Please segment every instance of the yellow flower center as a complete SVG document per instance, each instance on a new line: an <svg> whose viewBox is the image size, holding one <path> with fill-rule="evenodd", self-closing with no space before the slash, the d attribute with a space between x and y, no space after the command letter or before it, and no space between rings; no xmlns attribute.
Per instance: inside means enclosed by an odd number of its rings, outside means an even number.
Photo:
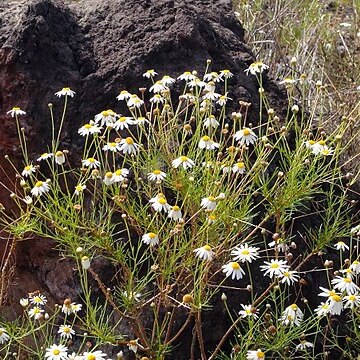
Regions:
<svg viewBox="0 0 360 360"><path fill-rule="evenodd" d="M323 140L321 140L318 142L318 144L323 146L327 143Z"/></svg>
<svg viewBox="0 0 360 360"><path fill-rule="evenodd" d="M125 140L125 141L128 145L132 145L134 142L132 138L131 137L127 137Z"/></svg>
<svg viewBox="0 0 360 360"><path fill-rule="evenodd" d="M87 359L85 360L96 360L96 356L92 354L88 354L87 357Z"/></svg>
<svg viewBox="0 0 360 360"><path fill-rule="evenodd" d="M315 143L315 141L314 140L309 140L308 142L310 145L314 145Z"/></svg>
<svg viewBox="0 0 360 360"><path fill-rule="evenodd" d="M181 156L180 158L182 162L186 162L188 159L189 158L185 156Z"/></svg>
<svg viewBox="0 0 360 360"><path fill-rule="evenodd" d="M105 175L106 178L111 178L113 176L112 172L107 172Z"/></svg>
<svg viewBox="0 0 360 360"><path fill-rule="evenodd" d="M95 162L95 159L93 158L88 158L88 162L93 163Z"/></svg>
<svg viewBox="0 0 360 360"><path fill-rule="evenodd" d="M214 202L215 200L216 199L212 196L209 196L208 199L210 202Z"/></svg>
<svg viewBox="0 0 360 360"><path fill-rule="evenodd" d="M330 152L329 149L323 149L322 152L323 155L329 155Z"/></svg>
<svg viewBox="0 0 360 360"><path fill-rule="evenodd" d="M179 211L180 210L179 206L175 205L172 207L173 212L174 211Z"/></svg>
<svg viewBox="0 0 360 360"><path fill-rule="evenodd" d="M159 170L154 170L153 173L155 175L160 175L161 171Z"/></svg>
<svg viewBox="0 0 360 360"><path fill-rule="evenodd" d="M210 140L210 137L208 136L204 136L203 135L202 140L206 142Z"/></svg>
<svg viewBox="0 0 360 360"><path fill-rule="evenodd" d="M203 245L203 249L206 251L211 251L211 247L209 245L205 245L204 247Z"/></svg>
<svg viewBox="0 0 360 360"><path fill-rule="evenodd" d="M264 352L260 351L257 351L256 355L258 359L264 359L265 357L265 356Z"/></svg>
<svg viewBox="0 0 360 360"><path fill-rule="evenodd" d="M351 278L344 278L344 282L348 283L352 283L352 282Z"/></svg>
<svg viewBox="0 0 360 360"><path fill-rule="evenodd" d="M68 87L66 87L61 90L63 91L70 91L70 88Z"/></svg>
<svg viewBox="0 0 360 360"><path fill-rule="evenodd" d="M237 162L237 167L240 169L244 168L245 166L243 162L239 162L238 164Z"/></svg>
<svg viewBox="0 0 360 360"><path fill-rule="evenodd" d="M152 232L151 231L148 235L150 239L154 239L156 236L156 234Z"/></svg>
<svg viewBox="0 0 360 360"><path fill-rule="evenodd" d="M37 308L34 308L33 312L35 313L33 314L37 314L40 313L40 309L36 307Z"/></svg>
<svg viewBox="0 0 360 360"><path fill-rule="evenodd" d="M250 135L251 134L251 130L248 128L244 128L243 131L243 135L246 136Z"/></svg>
<svg viewBox="0 0 360 360"><path fill-rule="evenodd" d="M164 198L162 196L159 200L159 202L162 206L163 205L167 203L167 200Z"/></svg>
<svg viewBox="0 0 360 360"><path fill-rule="evenodd" d="M356 300L356 296L354 295L349 295L348 298L350 301L355 301Z"/></svg>
<svg viewBox="0 0 360 360"><path fill-rule="evenodd" d="M92 125L90 124L85 124L84 127L86 129L91 129L92 127Z"/></svg>
<svg viewBox="0 0 360 360"><path fill-rule="evenodd" d="M298 307L296 304L292 304L291 306L290 304L291 309L295 311L297 311Z"/></svg>
<svg viewBox="0 0 360 360"><path fill-rule="evenodd" d="M290 273L286 271L286 272L283 273L283 276L286 277L290 277Z"/></svg>
<svg viewBox="0 0 360 360"><path fill-rule="evenodd" d="M63 156L63 152L61 151L57 151L55 155L57 157Z"/></svg>
<svg viewBox="0 0 360 360"><path fill-rule="evenodd" d="M43 183L42 181L38 181L37 183L36 181L35 187L40 187L44 184Z"/></svg>
<svg viewBox="0 0 360 360"><path fill-rule="evenodd" d="M108 110L104 111L102 111L101 114L102 116L106 117L110 115Z"/></svg>
<svg viewBox="0 0 360 360"><path fill-rule="evenodd" d="M13 111L17 111L20 110L20 107L13 107L12 109Z"/></svg>
<svg viewBox="0 0 360 360"><path fill-rule="evenodd" d="M108 144L110 148L111 147L113 148L116 147L117 144L114 142L112 142Z"/></svg>
<svg viewBox="0 0 360 360"><path fill-rule="evenodd" d="M335 291L331 290L330 292L329 290L329 296L335 296L336 295Z"/></svg>
<svg viewBox="0 0 360 360"><path fill-rule="evenodd" d="M77 191L82 191L83 189L82 185L77 185L76 188Z"/></svg>
<svg viewBox="0 0 360 360"><path fill-rule="evenodd" d="M234 270L239 270L240 269L240 265L236 262L231 262L231 268Z"/></svg>
<svg viewBox="0 0 360 360"><path fill-rule="evenodd" d="M64 327L63 330L63 332L67 334L71 332L71 329L68 327Z"/></svg>
<svg viewBox="0 0 360 360"><path fill-rule="evenodd" d="M249 250L245 249L243 250L242 251L242 255L249 255L250 254Z"/></svg>
<svg viewBox="0 0 360 360"><path fill-rule="evenodd" d="M58 349L54 349L53 352L54 355L59 355L60 354L60 350Z"/></svg>
<svg viewBox="0 0 360 360"><path fill-rule="evenodd" d="M0 337L3 333L4 335L4 332L1 328L0 330Z"/></svg>
<svg viewBox="0 0 360 360"><path fill-rule="evenodd" d="M126 122L126 117L121 117L117 120L120 122Z"/></svg>
<svg viewBox="0 0 360 360"><path fill-rule="evenodd" d="M32 167L33 166L29 165L25 167L24 170L28 171L32 169Z"/></svg>
<svg viewBox="0 0 360 360"><path fill-rule="evenodd" d="M270 268L275 269L279 268L279 264L277 263L272 263L270 267Z"/></svg>
<svg viewBox="0 0 360 360"><path fill-rule="evenodd" d="M212 214L210 216L209 214L209 219L212 220L216 220L216 216Z"/></svg>
<svg viewBox="0 0 360 360"><path fill-rule="evenodd" d="M335 294L336 295L331 296L332 300L336 302L341 302L341 297L339 295Z"/></svg>
<svg viewBox="0 0 360 360"><path fill-rule="evenodd" d="M118 176L122 175L122 173L120 169L119 169L115 171L115 174Z"/></svg>

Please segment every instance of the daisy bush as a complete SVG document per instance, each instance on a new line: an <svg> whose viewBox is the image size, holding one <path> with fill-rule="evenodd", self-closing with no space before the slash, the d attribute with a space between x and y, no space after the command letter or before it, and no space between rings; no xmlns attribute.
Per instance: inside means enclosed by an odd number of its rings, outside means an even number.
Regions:
<svg viewBox="0 0 360 360"><path fill-rule="evenodd" d="M232 70L212 71L209 60L205 72L187 71L175 78L149 70L144 73L147 88L135 95L121 88L112 109L102 110L77 130L84 146L81 154L75 154L61 145L61 137L68 101L76 101L76 92L66 87L55 93L60 99L50 107L53 133L48 148L33 158L28 156L25 133L20 128L19 117L27 114L16 106L8 112L18 123L20 144L24 155L23 168L15 168L17 185L9 194L19 209L14 217L3 208L0 218L6 230L18 242L29 232L41 237L54 240L62 254L73 259L82 291L77 302L65 298L63 304L47 309L46 297L39 292L21 300L24 316L17 323L0 322L1 354L27 353L51 360L73 359L98 360L110 356L149 359L164 359L167 354L173 358L180 340L186 337L190 339L187 358L215 359L316 358L340 352L351 358L357 355L358 344L350 339L358 335L360 296L358 282L360 267L358 252L359 229L352 185L358 181L357 175L344 174L342 156L358 133L345 142L343 138L352 125L345 120L329 133L322 125L322 88L300 77L298 81L303 92L313 86L318 96L317 108L310 112L301 105L301 94L289 93L287 112L272 108L262 79L269 66L259 60L244 71L258 80L260 113L258 123L249 123L247 116L250 104L231 96ZM204 319L210 319L215 309L221 309L223 327L216 346L208 346ZM113 279L107 280L96 265L102 259ZM62 119L55 121L52 110L64 102ZM358 118L354 109L351 116Z"/></svg>

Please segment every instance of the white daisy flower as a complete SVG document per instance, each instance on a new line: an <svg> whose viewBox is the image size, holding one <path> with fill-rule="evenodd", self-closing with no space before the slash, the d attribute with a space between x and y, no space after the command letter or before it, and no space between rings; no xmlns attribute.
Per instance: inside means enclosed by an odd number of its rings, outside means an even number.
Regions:
<svg viewBox="0 0 360 360"><path fill-rule="evenodd" d="M323 297L327 297L329 298L331 296L336 295L336 291L332 289L332 290L327 289L323 287L318 287L323 291L317 296Z"/></svg>
<svg viewBox="0 0 360 360"><path fill-rule="evenodd" d="M343 250L341 251L349 250L349 246L344 243L343 241L340 241L335 244L335 248L338 250Z"/></svg>
<svg viewBox="0 0 360 360"><path fill-rule="evenodd" d="M160 170L157 169L153 171L152 172L147 174L148 179L152 181L161 181L165 179L166 177L166 173Z"/></svg>
<svg viewBox="0 0 360 360"><path fill-rule="evenodd" d="M355 272L355 274L359 274L360 272L360 262L356 260L355 261L354 260L350 266L351 270Z"/></svg>
<svg viewBox="0 0 360 360"><path fill-rule="evenodd" d="M56 164L61 165L63 165L64 164L66 159L65 160L65 156L63 152L61 151L57 151L55 154L55 160Z"/></svg>
<svg viewBox="0 0 360 360"><path fill-rule="evenodd" d="M165 102L165 98L158 94L155 94L151 99L150 97L150 102L154 104L163 104Z"/></svg>
<svg viewBox="0 0 360 360"><path fill-rule="evenodd" d="M70 315L74 313L76 313L81 310L82 306L82 304L76 304L69 299L65 299L63 303L61 311L66 315Z"/></svg>
<svg viewBox="0 0 360 360"><path fill-rule="evenodd" d="M228 277L231 276L231 279L235 279L238 280L242 279L243 275L245 275L245 273L242 269L238 262L231 262L227 264L222 266L223 272L227 278Z"/></svg>
<svg viewBox="0 0 360 360"><path fill-rule="evenodd" d="M108 186L114 183L114 176L112 172L106 172L106 174L104 176L103 180L104 184Z"/></svg>
<svg viewBox="0 0 360 360"><path fill-rule="evenodd" d="M279 276L280 275L286 271L288 271L289 267L286 260L271 259L271 261L269 262L264 262L265 265L260 265L261 271L265 271L264 276L268 275L271 278L275 276Z"/></svg>
<svg viewBox="0 0 360 360"><path fill-rule="evenodd" d="M82 304L80 304L72 303L71 306L72 313L76 314L78 312L82 309Z"/></svg>
<svg viewBox="0 0 360 360"><path fill-rule="evenodd" d="M244 174L246 172L245 165L243 162L237 162L237 163L233 165L232 169L233 173L240 174Z"/></svg>
<svg viewBox="0 0 360 360"><path fill-rule="evenodd" d="M141 126L144 126L146 124L151 124L149 120L148 120L144 117L138 117L135 121L134 119L134 124Z"/></svg>
<svg viewBox="0 0 360 360"><path fill-rule="evenodd" d="M61 345L52 344L49 348L46 349L45 358L48 360L66 360L68 353L67 355L68 348L63 345L59 344Z"/></svg>
<svg viewBox="0 0 360 360"><path fill-rule="evenodd" d="M314 346L314 344L305 340L301 340L299 344L295 347L296 351L303 351L307 349L308 348L313 348Z"/></svg>
<svg viewBox="0 0 360 360"><path fill-rule="evenodd" d="M32 188L31 193L33 196L37 197L42 195L49 191L50 188L48 183L46 182L41 181L37 181L34 187Z"/></svg>
<svg viewBox="0 0 360 360"><path fill-rule="evenodd" d="M90 352L84 352L82 358L82 360L105 360L105 358L107 355L108 354L101 352L103 351L97 350L96 351Z"/></svg>
<svg viewBox="0 0 360 360"><path fill-rule="evenodd" d="M115 121L116 121L116 117L118 116L113 110L109 109L107 110L105 110L100 113L95 115L94 120L96 124L100 123L100 126L104 126L104 125L108 126L112 126Z"/></svg>
<svg viewBox="0 0 360 360"><path fill-rule="evenodd" d="M29 305L29 299L27 298L21 298L20 301L19 300L21 306L26 307Z"/></svg>
<svg viewBox="0 0 360 360"><path fill-rule="evenodd" d="M167 75L165 75L161 80L162 83L167 86L168 85L175 83L175 79Z"/></svg>
<svg viewBox="0 0 360 360"><path fill-rule="evenodd" d="M328 314L330 311L330 307L328 303L321 302L321 304L314 310L318 317L321 317Z"/></svg>
<svg viewBox="0 0 360 360"><path fill-rule="evenodd" d="M234 256L234 260L237 261L243 262L248 262L250 263L258 258L259 258L259 254L258 252L259 248L255 247L252 247L245 243L246 244L242 244L238 247L235 247L235 249L231 251L231 255Z"/></svg>
<svg viewBox="0 0 360 360"><path fill-rule="evenodd" d="M172 161L172 166L175 168L179 168L177 167L182 166L184 170L190 169L191 168L195 165L194 161L189 158L186 156L181 156L176 159Z"/></svg>
<svg viewBox="0 0 360 360"><path fill-rule="evenodd" d="M32 308L28 311L28 314L31 319L32 317L36 320L37 320L43 317L42 313L44 313L44 310L36 306Z"/></svg>
<svg viewBox="0 0 360 360"><path fill-rule="evenodd" d="M280 318L281 323L286 326L288 325L292 325L299 326L303 319L304 314L301 310L296 304L292 304L285 309L281 317Z"/></svg>
<svg viewBox="0 0 360 360"><path fill-rule="evenodd" d="M172 209L171 208L166 199L164 195L160 193L155 197L150 199L149 202L150 202L153 209L158 212L165 211L163 212L168 212Z"/></svg>
<svg viewBox="0 0 360 360"><path fill-rule="evenodd" d="M122 116L117 119L113 125L112 123L112 128L113 128L118 131L121 130L128 129L129 127L129 125L131 125L135 124L135 122L132 117L126 117Z"/></svg>
<svg viewBox="0 0 360 360"><path fill-rule="evenodd" d="M176 79L187 81L185 82L189 82L195 80L196 76L194 75L189 71L186 71L181 75Z"/></svg>
<svg viewBox="0 0 360 360"><path fill-rule="evenodd" d="M10 338L10 336L9 336L4 328L0 327L0 344L3 344L7 342Z"/></svg>
<svg viewBox="0 0 360 360"><path fill-rule="evenodd" d="M348 295L343 298L344 304L344 308L349 308L354 309L354 308L359 306L360 304L360 295L357 293L349 295Z"/></svg>
<svg viewBox="0 0 360 360"><path fill-rule="evenodd" d="M228 100L232 100L232 98L230 98L227 96L227 92L225 95L221 95L217 101L217 105L218 104L221 106L227 105L226 104Z"/></svg>
<svg viewBox="0 0 360 360"><path fill-rule="evenodd" d="M329 306L329 310L330 314L335 315L340 315L342 310L343 310L343 304L341 296L337 294L330 296L328 300Z"/></svg>
<svg viewBox="0 0 360 360"><path fill-rule="evenodd" d="M216 199L212 196L208 196L210 197L206 197L201 200L201 207L209 211L211 211L215 209L217 204Z"/></svg>
<svg viewBox="0 0 360 360"><path fill-rule="evenodd" d="M151 78L159 74L153 69L150 69L146 71L143 75L143 77L150 79Z"/></svg>
<svg viewBox="0 0 360 360"><path fill-rule="evenodd" d="M247 75L248 75L250 71L250 74L254 75L262 73L265 70L269 68L269 66L264 64L262 61L258 61L256 62L251 64L245 71Z"/></svg>
<svg viewBox="0 0 360 360"><path fill-rule="evenodd" d="M91 134L100 133L102 128L97 126L93 121L88 122L90 123L84 124L80 129L79 127L78 133L82 136L87 136Z"/></svg>
<svg viewBox="0 0 360 360"><path fill-rule="evenodd" d="M11 115L11 117L13 117L19 115L26 115L26 112L20 109L20 107L14 107L9 111L6 113Z"/></svg>
<svg viewBox="0 0 360 360"><path fill-rule="evenodd" d="M195 77L195 79L191 80L188 84L188 85L192 90L195 87L199 87L201 89L205 88L207 84L206 83L206 82L200 80L199 78ZM195 100L195 99L192 94L190 97L188 94L187 100L191 100L191 99Z"/></svg>
<svg viewBox="0 0 360 360"><path fill-rule="evenodd" d="M131 94L126 90L122 90L116 98L119 101L124 100L128 100L131 96Z"/></svg>
<svg viewBox="0 0 360 360"><path fill-rule="evenodd" d="M221 76L216 72L211 72L204 75L203 80L207 82L221 82L222 80Z"/></svg>
<svg viewBox="0 0 360 360"><path fill-rule="evenodd" d="M321 141L316 142L309 140L308 142L311 150L314 155L316 155L320 154L323 150L327 148L326 143L324 140L319 140Z"/></svg>
<svg viewBox="0 0 360 360"><path fill-rule="evenodd" d="M205 245L202 247L198 248L193 251L197 257L201 259L201 260L212 261L214 256L214 253L209 245Z"/></svg>
<svg viewBox="0 0 360 360"><path fill-rule="evenodd" d="M46 296L41 294L36 294L38 295L33 295L29 296L29 299L30 303L36 306L43 305L45 305L47 302Z"/></svg>
<svg viewBox="0 0 360 360"><path fill-rule="evenodd" d="M338 270L342 273L346 275L345 276L352 279L354 278L356 274L350 266L349 268Z"/></svg>
<svg viewBox="0 0 360 360"><path fill-rule="evenodd" d="M211 127L215 129L219 126L219 123L216 119L214 115L211 115L207 118L206 118L203 124L205 128L207 128Z"/></svg>
<svg viewBox="0 0 360 360"><path fill-rule="evenodd" d="M140 145L135 143L133 139L131 137L127 137L127 138L121 140L120 143L121 146L119 150L123 152L123 154L129 154L129 155L133 154L135 155L140 147Z"/></svg>
<svg viewBox="0 0 360 360"><path fill-rule="evenodd" d="M331 148L329 148L326 146L325 145L324 149L321 150L320 153L322 156L329 156L334 154L335 150Z"/></svg>
<svg viewBox="0 0 360 360"><path fill-rule="evenodd" d="M87 167L89 167L91 169L95 169L99 167L101 162L92 157L91 157L83 160L82 161L82 166Z"/></svg>
<svg viewBox="0 0 360 360"><path fill-rule="evenodd" d="M74 193L75 195L79 195L86 189L86 185L84 184L78 184L79 185L75 186L75 190Z"/></svg>
<svg viewBox="0 0 360 360"><path fill-rule="evenodd" d="M245 145L247 146L251 144L254 144L257 139L257 137L253 131L249 128L244 128L244 129L237 131L234 135L234 139L237 141L239 141L239 145L241 146Z"/></svg>
<svg viewBox="0 0 360 360"><path fill-rule="evenodd" d="M159 240L158 235L152 232L148 233L147 233L142 236L142 242L146 244L146 245L153 246L159 244Z"/></svg>
<svg viewBox="0 0 360 360"><path fill-rule="evenodd" d="M150 87L149 91L155 93L159 93L165 90L169 90L169 88L160 80L158 80Z"/></svg>
<svg viewBox="0 0 360 360"><path fill-rule="evenodd" d="M264 360L265 358L265 353L260 349L256 350L251 350L247 351L247 355L246 359L249 360Z"/></svg>
<svg viewBox="0 0 360 360"><path fill-rule="evenodd" d="M204 100L210 100L215 101L221 97L221 94L215 92L213 91L209 91L209 89L203 97ZM204 89L207 90L207 87Z"/></svg>
<svg viewBox="0 0 360 360"><path fill-rule="evenodd" d="M255 319L259 318L258 317L257 312L258 314L258 309L253 308L252 305L247 305L241 304L241 306L243 309L239 311L239 315L243 318L249 317L253 317Z"/></svg>
<svg viewBox="0 0 360 360"><path fill-rule="evenodd" d="M171 207L171 209L168 214L168 218L172 219L173 220L178 221L182 219L182 214L180 209L179 206L175 205Z"/></svg>
<svg viewBox="0 0 360 360"><path fill-rule="evenodd" d="M234 74L229 71L231 70L225 69L223 70L221 70L220 73L220 77L223 78L228 79L234 76Z"/></svg>
<svg viewBox="0 0 360 360"><path fill-rule="evenodd" d="M132 107L139 108L144 104L144 101L140 99L137 95L134 94L129 97L127 101L127 106L130 108L134 108Z"/></svg>
<svg viewBox="0 0 360 360"><path fill-rule="evenodd" d="M66 88L61 88L63 89L59 91L54 94L59 97L63 96L67 96L74 97L75 93L75 92L70 89L69 87L64 87Z"/></svg>
<svg viewBox="0 0 360 360"><path fill-rule="evenodd" d="M107 151L116 152L120 150L120 144L116 142L108 142L107 144L103 146L102 150Z"/></svg>
<svg viewBox="0 0 360 360"><path fill-rule="evenodd" d="M354 283L350 277L346 277L344 278L340 276L336 276L331 282L335 289L339 290L341 292L347 292L348 295L356 294L360 290L358 286Z"/></svg>
<svg viewBox="0 0 360 360"><path fill-rule="evenodd" d="M37 161L39 162L43 160L46 160L52 157L53 155L53 153L43 153L43 155L42 153L38 159L37 157Z"/></svg>
<svg viewBox="0 0 360 360"><path fill-rule="evenodd" d="M74 334L75 336L75 332L71 326L67 325L61 325L59 329L58 334L60 334L60 337L63 338L67 339L71 339Z"/></svg>
<svg viewBox="0 0 360 360"><path fill-rule="evenodd" d="M297 272L295 271L286 271L282 273L277 277L279 278L281 283L286 283L289 285L294 284L292 283L298 282L299 276Z"/></svg>
<svg viewBox="0 0 360 360"><path fill-rule="evenodd" d="M31 164L26 166L25 166L21 174L23 177L27 177L32 175L35 171L36 173L36 167Z"/></svg>
<svg viewBox="0 0 360 360"><path fill-rule="evenodd" d="M113 181L116 182L123 182L127 177L129 173L129 170L125 168L121 168L123 169L117 169L113 174Z"/></svg>
<svg viewBox="0 0 360 360"><path fill-rule="evenodd" d="M214 141L210 139L210 137L206 135L201 138L198 145L200 149L213 150L214 150L220 147L220 144L215 142Z"/></svg>

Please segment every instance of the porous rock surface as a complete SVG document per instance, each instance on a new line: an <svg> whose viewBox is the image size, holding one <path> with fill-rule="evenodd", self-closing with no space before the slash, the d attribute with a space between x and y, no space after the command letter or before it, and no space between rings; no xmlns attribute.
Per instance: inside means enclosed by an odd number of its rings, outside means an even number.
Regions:
<svg viewBox="0 0 360 360"><path fill-rule="evenodd" d="M230 0L94 0L72 1L50 0L0 1L0 123L0 165L12 179L11 168L2 155L9 154L20 167L22 166L14 119L5 113L14 106L19 106L28 113L21 120L21 124L25 129L29 144L30 157L34 159L46 150L50 139L50 120L48 103L53 103L55 116L59 118L64 99L55 98L54 93L67 86L76 91L76 95L70 102L62 143L63 148L75 153L79 144L77 129L97 113L107 108L120 109L115 99L121 89L126 89L132 92L147 84L141 75L148 69L154 68L161 75L168 75L176 77L185 71L195 69L203 73L208 58L213 61L212 70L228 69L236 75L230 81L229 96L233 99L251 102L250 121L256 123L258 114L258 86L255 77L245 75L244 70L255 60L249 49L244 43L244 30L233 13ZM50 241L36 239L22 242L18 247L14 280L8 291L11 306L2 308L10 313L18 310L14 305L26 292L38 289L47 293L54 301L61 302L65 296L77 297L76 277L69 260L61 260ZM282 94L272 82L265 79L264 85L276 108L276 102L283 101ZM0 200L8 207L8 192L1 188ZM214 325L210 335L216 337L218 327ZM7 182L6 176L1 175L2 181ZM4 241L0 245L0 252L4 247Z"/></svg>

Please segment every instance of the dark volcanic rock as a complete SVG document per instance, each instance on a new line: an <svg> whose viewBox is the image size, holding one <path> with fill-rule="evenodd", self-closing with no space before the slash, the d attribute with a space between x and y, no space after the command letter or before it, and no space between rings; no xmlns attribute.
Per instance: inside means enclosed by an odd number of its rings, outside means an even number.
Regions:
<svg viewBox="0 0 360 360"><path fill-rule="evenodd" d="M20 120L26 131L31 159L46 151L50 138L50 119L48 103L53 103L55 115L59 118L63 102L55 97L54 93L67 85L76 92L76 97L71 99L62 139L62 148L66 148L75 153L78 145L77 129L97 113L108 108L118 110L115 98L122 89L134 91L147 84L141 75L148 69L154 68L161 75L177 76L187 70L205 71L207 58L213 61L213 70L228 69L236 75L230 81L229 96L234 99L252 102L248 121L256 123L258 119L258 86L255 77L245 75L244 70L255 60L249 49L244 43L244 30L233 13L230 0L89 0L65 2L58 0L25 0L0 3L0 120L2 124L0 131L0 154L9 154L21 166L15 122L6 112L14 106L19 106L28 113ZM19 243L16 272L14 280L16 284L9 292L9 300L14 301L36 286L42 290L46 289L54 301L61 302L65 296L76 296L75 279L71 265L66 261L59 262L58 254L46 240L35 240ZM264 86L278 109L277 102L284 101L284 96L273 83L265 79ZM12 179L11 168L2 157L0 164ZM7 203L8 193L1 189L0 201Z"/></svg>

